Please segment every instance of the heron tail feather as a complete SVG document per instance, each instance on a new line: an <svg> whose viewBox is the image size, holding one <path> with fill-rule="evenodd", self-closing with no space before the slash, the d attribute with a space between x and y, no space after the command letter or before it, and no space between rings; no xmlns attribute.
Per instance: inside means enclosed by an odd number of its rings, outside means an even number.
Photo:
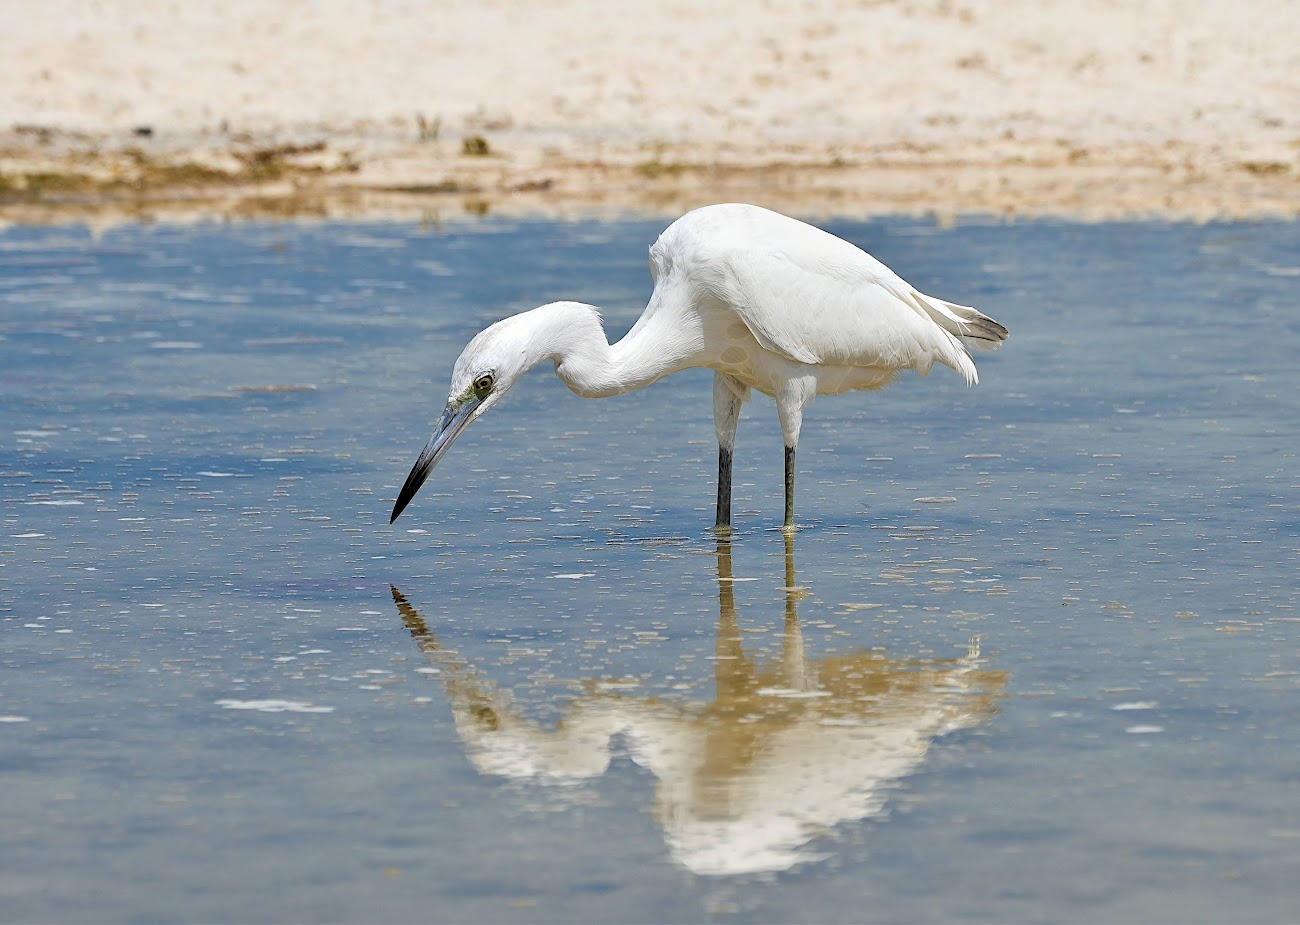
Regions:
<svg viewBox="0 0 1300 925"><path fill-rule="evenodd" d="M952 303L913 290L907 293L907 299L946 334L951 350L943 349L935 358L959 372L970 386L978 383L978 374L970 353L971 349L996 349L1009 334L1005 327L973 308Z"/></svg>
<svg viewBox="0 0 1300 925"><path fill-rule="evenodd" d="M934 321L950 333L958 337L965 346L986 350L997 349L1009 336L1008 329L996 321L973 308L922 295L918 300L925 311Z"/></svg>

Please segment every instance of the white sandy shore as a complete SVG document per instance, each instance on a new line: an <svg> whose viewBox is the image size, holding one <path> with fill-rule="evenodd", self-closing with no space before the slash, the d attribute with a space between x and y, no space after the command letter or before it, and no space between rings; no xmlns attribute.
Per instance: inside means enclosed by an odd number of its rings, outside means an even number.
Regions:
<svg viewBox="0 0 1300 925"><path fill-rule="evenodd" d="M930 0L771 0L767 2L556 0L417 3L412 0L226 0L201 4L169 0L0 0L0 174L17 175L70 157L112 170L115 152L142 146L150 155L228 165L241 145L325 141L312 164L358 168L330 175L333 187L420 187L472 192L490 200L522 196L557 208L566 201L672 208L735 191L783 204L805 198L842 211L959 211L1096 213L1293 214L1300 210L1300 8L1291 0ZM465 155L464 138L485 139L490 156Z"/></svg>

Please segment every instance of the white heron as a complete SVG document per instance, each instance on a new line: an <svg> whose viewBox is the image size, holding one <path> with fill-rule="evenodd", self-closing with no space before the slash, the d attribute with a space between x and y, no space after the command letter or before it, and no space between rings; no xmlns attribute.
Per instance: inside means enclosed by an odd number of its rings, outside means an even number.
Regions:
<svg viewBox="0 0 1300 925"><path fill-rule="evenodd" d="M741 407L754 389L774 398L785 444L785 529L794 529L794 459L805 409L816 395L882 388L904 369L927 374L935 361L952 367L972 386L979 380L969 347L996 348L1009 334L1005 327L975 309L924 295L860 248L808 224L750 204L717 204L693 210L671 224L649 250L654 288L646 309L625 337L609 345L596 306L568 301L550 303L496 322L471 339L454 365L448 399L437 428L420 453L395 502L390 523L398 517L463 430L495 405L527 371L550 359L557 375L575 394L587 398L608 397L640 388L682 369L701 367L714 369L713 401L718 450L716 526L729 528L734 440Z"/></svg>

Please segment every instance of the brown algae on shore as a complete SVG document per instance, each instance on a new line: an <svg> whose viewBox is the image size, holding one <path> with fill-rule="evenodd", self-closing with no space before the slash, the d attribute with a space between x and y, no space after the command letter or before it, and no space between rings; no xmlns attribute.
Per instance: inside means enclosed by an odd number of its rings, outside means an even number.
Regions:
<svg viewBox="0 0 1300 925"><path fill-rule="evenodd" d="M43 224L88 220L365 216L449 218L456 214L539 214L575 216L674 215L713 201L752 201L778 210L809 216L932 215L944 220L975 213L1010 218L1052 216L1081 220L1290 218L1300 214L1300 145L1271 157L1246 157L1185 142L1092 144L1085 152L1063 139L1007 138L981 148L883 143L746 152L687 142L541 148L516 133L500 143L477 133L437 142L427 121L419 140L394 140L326 125L305 138L222 134L182 138L154 129L132 132L130 141L43 126L19 126L0 132L0 221Z"/></svg>

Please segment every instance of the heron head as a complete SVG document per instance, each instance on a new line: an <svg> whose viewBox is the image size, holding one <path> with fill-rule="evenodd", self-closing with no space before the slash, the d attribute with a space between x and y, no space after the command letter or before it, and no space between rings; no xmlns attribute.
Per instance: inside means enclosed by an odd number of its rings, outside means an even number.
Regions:
<svg viewBox="0 0 1300 925"><path fill-rule="evenodd" d="M398 494L390 519L390 524L401 514L456 439L469 425L497 403L522 375L543 358L536 355L521 319L525 319L529 313L503 319L476 335L464 349L454 366L447 401L436 429L424 446Z"/></svg>

